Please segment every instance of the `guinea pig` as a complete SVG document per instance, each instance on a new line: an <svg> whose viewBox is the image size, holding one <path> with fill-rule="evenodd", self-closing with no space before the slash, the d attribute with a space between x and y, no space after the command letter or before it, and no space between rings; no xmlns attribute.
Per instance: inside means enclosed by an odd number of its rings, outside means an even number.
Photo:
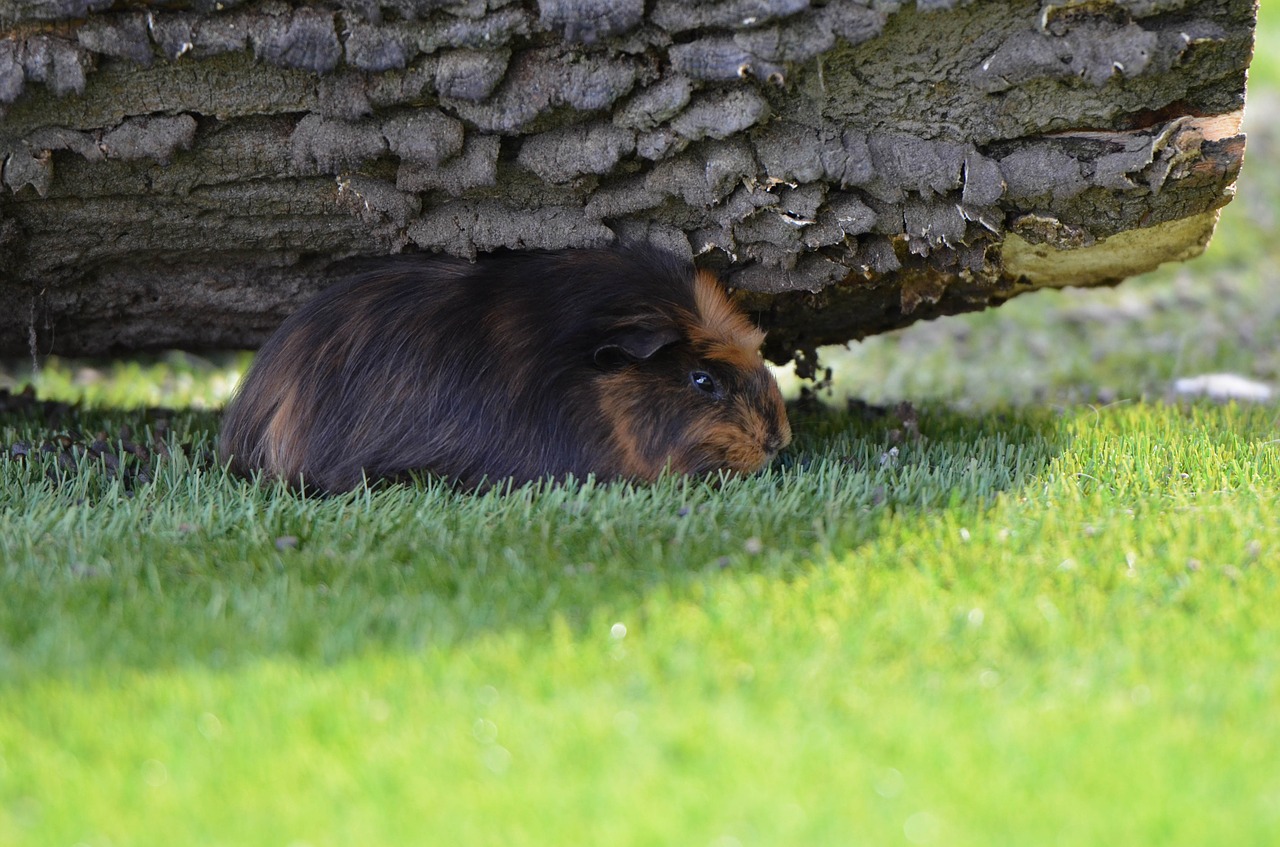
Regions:
<svg viewBox="0 0 1280 847"><path fill-rule="evenodd" d="M767 464L792 438L779 387L758 352L765 335L734 305L713 275L651 247L496 254L474 262L446 257L404 256L384 259L360 274L329 287L287 319L262 347L225 413L219 450L234 473L280 479L297 486L337 493L377 479L402 479L413 471L445 477L466 488L565 476L652 481L666 469L694 476L716 471L750 473Z"/></svg>

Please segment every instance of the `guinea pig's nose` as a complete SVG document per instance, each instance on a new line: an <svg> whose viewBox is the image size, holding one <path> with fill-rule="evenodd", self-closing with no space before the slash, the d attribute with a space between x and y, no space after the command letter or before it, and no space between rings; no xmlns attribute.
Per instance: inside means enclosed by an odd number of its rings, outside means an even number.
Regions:
<svg viewBox="0 0 1280 847"><path fill-rule="evenodd" d="M786 445L779 433L774 432L769 435L765 442L765 449L768 454L775 455Z"/></svg>

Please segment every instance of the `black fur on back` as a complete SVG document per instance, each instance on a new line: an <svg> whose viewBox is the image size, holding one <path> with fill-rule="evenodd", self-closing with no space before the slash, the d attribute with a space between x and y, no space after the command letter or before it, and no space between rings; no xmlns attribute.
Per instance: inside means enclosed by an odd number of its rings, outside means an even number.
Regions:
<svg viewBox="0 0 1280 847"><path fill-rule="evenodd" d="M469 486L512 477L517 481L568 474L624 475L599 410L597 379L605 367L594 356L604 340L633 328L686 330L696 315L693 267L651 247L497 254L473 263L446 257L405 256L381 260L326 290L285 321L261 350L225 416L220 451L242 475L258 470L327 491L346 490L366 478L396 477L417 469L439 474Z"/></svg>

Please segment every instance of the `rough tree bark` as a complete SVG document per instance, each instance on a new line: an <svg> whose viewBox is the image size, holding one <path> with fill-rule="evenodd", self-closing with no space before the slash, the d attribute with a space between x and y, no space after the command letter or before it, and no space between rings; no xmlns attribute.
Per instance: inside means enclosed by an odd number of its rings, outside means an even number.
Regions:
<svg viewBox="0 0 1280 847"><path fill-rule="evenodd" d="M471 255L497 249L598 245L622 238L654 240L725 272L770 330L774 358L950 313L983 308L1043 286L1104 284L1202 250L1232 189L1245 147L1239 126L1256 9L1254 0L451 0L113 2L109 0L0 0L0 352L93 353L163 347L253 346L351 258L416 250Z"/></svg>

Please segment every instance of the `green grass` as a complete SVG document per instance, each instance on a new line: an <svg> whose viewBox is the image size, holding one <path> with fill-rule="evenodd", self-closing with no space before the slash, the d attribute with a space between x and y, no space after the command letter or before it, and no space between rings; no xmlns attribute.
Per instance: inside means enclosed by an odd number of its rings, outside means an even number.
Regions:
<svg viewBox="0 0 1280 847"><path fill-rule="evenodd" d="M0 413L0 845L699 845L1274 845L1280 837L1280 452L1280 405L1179 404L1168 399L1173 377L1224 369L1280 383L1280 239L1275 238L1280 172L1259 165L1277 150L1280 72L1266 47L1280 41L1269 0L1251 89L1250 150L1240 189L1207 256L1107 291L1037 294L991 312L917 326L826 355L838 368L829 408L794 410L795 445L769 473L715 483L670 477L651 487L577 483L471 497L431 483L315 500L229 478L204 456L245 355L168 355L117 363L57 361L0 365L0 386L36 385L41 396L82 404L49 417ZM159 416L169 419L169 459L155 459L150 482L118 479L93 461L63 470L38 444L62 431L119 433L151 445ZM918 405L886 416L842 408L844 396ZM25 460L9 455L18 440L38 448Z"/></svg>
<svg viewBox="0 0 1280 847"><path fill-rule="evenodd" d="M187 409L214 409L223 406L252 359L252 353L222 353L205 357L177 351L162 354L142 354L132 359L101 362L83 362L47 356L36 370L29 361L12 363L6 370L0 362L0 387L14 390L31 385L37 386L40 397L78 403L88 407L125 409L163 406Z"/></svg>
<svg viewBox="0 0 1280 847"><path fill-rule="evenodd" d="M718 486L671 478L652 488L560 486L476 498L431 486L304 501L277 489L254 488L176 459L131 497L96 471L53 487L36 464L6 470L6 485L22 494L0 514L5 602L0 607L0 844L577 844L1057 843L1270 844L1280 837L1280 730L1271 716L1280 693L1280 573L1280 454L1273 408L1122 406L970 417L937 410L921 420L922 439L894 439L894 419L808 418L788 467ZM198 414L177 424L200 429L211 421Z"/></svg>

